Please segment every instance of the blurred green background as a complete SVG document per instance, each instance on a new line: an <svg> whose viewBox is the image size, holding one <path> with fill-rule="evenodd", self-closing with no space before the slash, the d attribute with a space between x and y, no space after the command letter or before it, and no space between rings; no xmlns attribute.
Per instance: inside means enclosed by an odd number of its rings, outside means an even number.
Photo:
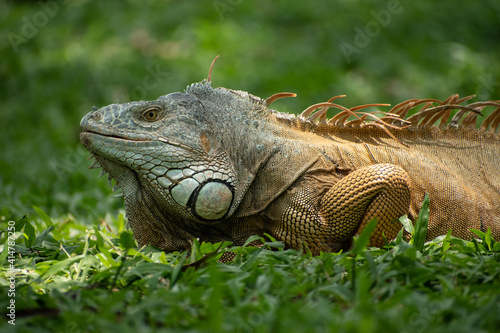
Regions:
<svg viewBox="0 0 500 333"><path fill-rule="evenodd" d="M79 145L79 121L92 107L134 100L149 100L173 91L182 91L188 84L205 79L211 61L217 55L221 56L214 69L212 85L247 91L264 98L281 91L297 92L298 98L278 101L273 107L282 111L299 112L309 105L326 100L333 95L348 94L342 104L349 106L365 103L386 102L394 104L409 98L430 98L445 99L452 93L463 95L477 94L481 100L500 98L500 2L496 0L475 2L467 1L284 1L217 0L213 1L60 1L0 1L0 27L3 36L0 45L0 220L11 220L33 211L32 205L39 206L51 216L65 218L73 216L85 223L93 223L107 213L113 214L124 208L122 200L109 198L111 193L105 178L97 180L98 170L88 170L87 152Z"/></svg>

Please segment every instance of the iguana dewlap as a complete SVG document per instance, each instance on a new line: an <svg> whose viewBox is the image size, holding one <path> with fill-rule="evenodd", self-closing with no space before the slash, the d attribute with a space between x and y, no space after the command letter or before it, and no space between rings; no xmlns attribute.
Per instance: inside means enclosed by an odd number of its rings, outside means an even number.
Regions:
<svg viewBox="0 0 500 333"><path fill-rule="evenodd" d="M379 222L370 244L379 247L387 240L393 239L401 228L398 218L405 214L414 219L427 192L430 196L430 215L428 240L451 229L454 236L468 239L474 236L468 229L491 230L494 238L500 239L500 135L495 133L500 126L500 103L488 102L459 105L469 98L460 99L455 95L443 102L435 100L410 100L396 106L381 119L361 112L362 107L347 109L330 101L315 105L298 116L278 112L267 107L274 99L291 94L279 94L265 100L241 91L211 87L209 80L189 86L184 93L173 93L154 100L110 105L90 112L81 121L81 141L96 159L92 167L102 167L122 190L129 223L140 246L149 244L167 251L189 249L192 238L215 242L226 240L242 245L249 236L267 233L294 249L309 248L312 252L335 251L349 247L352 237L374 216ZM479 130L475 128L476 113L488 106L495 108ZM325 115L330 106L343 111L329 120ZM407 118L407 111L421 108L417 114ZM454 117L449 116L453 110L459 110ZM439 128L432 125L441 119Z"/></svg>

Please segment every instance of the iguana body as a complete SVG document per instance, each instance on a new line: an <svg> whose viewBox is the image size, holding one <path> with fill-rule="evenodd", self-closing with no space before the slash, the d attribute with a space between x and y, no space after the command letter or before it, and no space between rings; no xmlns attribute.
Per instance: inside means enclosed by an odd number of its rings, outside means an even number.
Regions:
<svg viewBox="0 0 500 333"><path fill-rule="evenodd" d="M414 100L397 105L386 117L371 123L355 108L348 110L329 101L312 107L298 117L268 109L273 97L266 101L245 92L213 87L206 81L188 87L185 92L162 96L158 100L116 104L92 111L82 119L81 141L97 160L93 167L101 166L122 187L129 223L140 246L150 244L166 251L189 249L192 238L214 242L228 240L241 245L251 235L267 233L291 247L299 249L305 246L313 252L335 251L349 247L352 237L374 216L380 220L370 245L380 246L396 236L402 225L393 221L405 214L414 219L427 192L430 196L429 239L452 230L453 235L463 238L473 238L470 228L482 230L492 229L493 237L500 239L500 135L495 133L500 123L500 104L492 102L471 104L468 108L454 105L464 102L454 95L446 102ZM475 130L475 110L481 110L486 104L497 108L483 123L483 129ZM327 106L345 110L327 122L325 115ZM422 111L408 119L405 112L417 105L423 105ZM462 113L446 124L452 108L460 108ZM361 119L345 122L351 111L356 111ZM431 125L439 118L443 118L441 128ZM465 115L461 125L454 125Z"/></svg>

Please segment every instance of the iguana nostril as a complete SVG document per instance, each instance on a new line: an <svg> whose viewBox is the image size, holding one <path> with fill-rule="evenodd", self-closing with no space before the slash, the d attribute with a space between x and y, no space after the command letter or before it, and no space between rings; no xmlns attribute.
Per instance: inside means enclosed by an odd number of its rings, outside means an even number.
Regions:
<svg viewBox="0 0 500 333"><path fill-rule="evenodd" d="M102 117L101 113L97 111L94 109L92 113L89 114L89 120L96 121L100 121Z"/></svg>

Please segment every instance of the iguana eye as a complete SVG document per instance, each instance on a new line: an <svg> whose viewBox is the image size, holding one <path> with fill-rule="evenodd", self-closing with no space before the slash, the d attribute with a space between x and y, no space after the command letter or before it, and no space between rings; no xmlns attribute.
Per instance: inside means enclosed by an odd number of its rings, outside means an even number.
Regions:
<svg viewBox="0 0 500 333"><path fill-rule="evenodd" d="M154 121L158 120L160 112L159 111L157 108L150 108L143 111L142 116L146 121Z"/></svg>

